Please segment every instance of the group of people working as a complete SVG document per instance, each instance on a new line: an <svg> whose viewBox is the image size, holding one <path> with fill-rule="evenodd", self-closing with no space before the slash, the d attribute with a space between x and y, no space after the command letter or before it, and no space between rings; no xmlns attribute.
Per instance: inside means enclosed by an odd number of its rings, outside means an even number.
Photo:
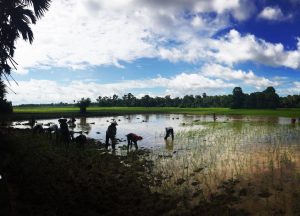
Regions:
<svg viewBox="0 0 300 216"><path fill-rule="evenodd" d="M75 138L74 137L74 132L69 130L68 122L69 124L75 124L73 123L77 120L74 118L72 118L68 121L68 120L64 118L60 118L58 121L59 123L60 141L66 144L68 144L72 141L80 142L81 146L82 145L86 142L86 138L84 135L80 135ZM106 131L105 146L106 149L108 149L109 143L111 141L112 149L115 150L116 143L117 141L116 136L117 132L117 128L116 126L118 125L116 121L113 121L108 127ZM139 141L143 139L144 138L134 133L130 133L126 135L128 144L127 149L131 148L134 143L135 148L138 149L137 141ZM166 134L164 138L165 139L167 139L170 135L173 141L174 138L174 131L172 127L167 127L166 130ZM58 131L58 127L55 123L54 125L49 126L48 130L51 135L52 131L53 133L57 133ZM33 131L36 132L40 131L40 132L44 131L44 129L41 124L37 124L37 125L33 127Z"/></svg>
<svg viewBox="0 0 300 216"><path fill-rule="evenodd" d="M112 149L115 150L116 140L116 136L117 130L116 126L118 125L117 122L113 121L108 127L106 133L105 145L106 149L108 149L109 143L109 141L111 141ZM132 144L134 144L136 149L138 149L137 142L143 139L142 137L137 135L133 133L126 134L128 145L127 147L128 149L132 147ZM174 129L171 127L167 127L166 130L166 134L164 138L165 139L167 139L170 135L173 141L174 138Z"/></svg>

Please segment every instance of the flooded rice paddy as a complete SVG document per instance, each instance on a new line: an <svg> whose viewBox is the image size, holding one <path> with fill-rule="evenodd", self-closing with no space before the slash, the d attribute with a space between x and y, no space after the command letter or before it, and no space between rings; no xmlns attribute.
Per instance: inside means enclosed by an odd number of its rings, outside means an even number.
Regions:
<svg viewBox="0 0 300 216"><path fill-rule="evenodd" d="M125 135L132 132L145 138L138 143L139 147L149 149L150 153L147 157L154 161L154 171L156 175L155 185L151 190L171 194L182 194L192 203L197 201L200 197L208 197L224 187L223 183L229 180L235 182L233 192L242 197L248 197L238 205L250 211L255 202L256 210L260 209L261 214L269 214L274 205L277 210L289 214L292 208L294 192L300 189L296 186L300 184L300 123L292 124L290 118L249 117L241 116L218 116L217 120L213 122L213 116L181 115L153 115L137 115L106 117L84 118L77 119L74 131L83 131L90 137L104 142L105 136L105 131L110 122L114 119L118 122L117 137L121 140L125 140ZM164 140L165 130L167 126L173 126L175 133L175 140ZM37 121L44 124L51 122L57 123L57 119ZM14 127L24 127L21 122L13 122ZM118 153L124 155L128 152L119 148ZM128 144L125 142L119 142L118 147Z"/></svg>

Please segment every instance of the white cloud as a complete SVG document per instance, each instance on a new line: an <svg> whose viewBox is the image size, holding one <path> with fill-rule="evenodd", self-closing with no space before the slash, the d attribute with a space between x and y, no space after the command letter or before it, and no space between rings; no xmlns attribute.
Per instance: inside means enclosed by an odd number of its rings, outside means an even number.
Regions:
<svg viewBox="0 0 300 216"><path fill-rule="evenodd" d="M51 7L44 18L33 27L35 38L32 46L22 41L18 41L15 59L20 64L17 73L24 74L31 68L39 68L64 67L76 69L83 69L90 66L113 65L123 69L122 61L130 62L140 58L159 58L168 60L172 62L185 61L190 63L209 62L215 62L230 65L242 62L249 61L274 67L283 66L295 69L300 68L300 45L294 50L286 50L281 43L274 44L258 38L250 34L242 35L237 31L233 29L225 35L218 38L211 38L215 33L231 26L230 14L239 20L246 19L255 11L255 7L251 1L241 0L229 0L225 5L223 0L204 0L200 1L192 0L185 1L181 0L168 0L164 1L154 0L150 1L146 0L103 1L89 0L78 1L72 0L57 0L52 2ZM282 14L280 8L271 8L271 15ZM209 11L217 14L215 18L205 15Z"/></svg>
<svg viewBox="0 0 300 216"><path fill-rule="evenodd" d="M260 77L256 75L255 75L253 71L246 72L241 70L235 70L231 68L216 64L207 64L201 70L203 74L207 77L219 78L223 79L227 81L231 81L238 80L242 81L246 85L255 87L256 89L260 89L265 88L269 86L273 86L274 87L279 86L280 82L278 81L271 81L271 80L264 77Z"/></svg>
<svg viewBox="0 0 300 216"><path fill-rule="evenodd" d="M278 92L279 94L288 95L295 95L293 94L299 95L300 93L300 82L298 81L294 81L296 82L292 82L291 85L286 86L279 89L278 88Z"/></svg>
<svg viewBox="0 0 300 216"><path fill-rule="evenodd" d="M222 63L230 66L247 61L275 67L283 66L294 69L300 69L300 39L297 37L297 48L293 50L286 50L282 43L271 43L250 34L242 35L236 30L232 29L226 34L217 39L203 38L193 38L183 44L173 47L163 47L159 49L159 54L160 58L168 60L172 62L184 61L192 63L207 62Z"/></svg>
<svg viewBox="0 0 300 216"><path fill-rule="evenodd" d="M263 19L277 21L281 21L286 20L292 18L292 16L291 15L285 16L279 7L265 7L260 13L258 16L258 18Z"/></svg>
<svg viewBox="0 0 300 216"><path fill-rule="evenodd" d="M101 84L89 79L79 81L61 82L46 80L40 80L32 79L28 81L19 81L19 86L12 87L17 94L8 94L8 98L15 104L38 103L49 103L68 102L72 102L83 97L90 97L93 101L99 96L112 96L113 94L122 95L130 92L139 95L149 93L151 96L155 92L160 95L183 96L187 94L200 94L204 91L210 95L223 94L227 92L231 92L232 88L241 84L259 89L265 88L269 86L281 86L282 77L274 77L273 81L264 77L257 76L251 71L247 72L216 64L205 64L198 72L188 73L181 73L169 78L159 76L155 78L149 79L125 80L120 82ZM161 89L158 93L156 89Z"/></svg>
<svg viewBox="0 0 300 216"><path fill-rule="evenodd" d="M229 33L219 40L212 40L210 46L213 50L208 54L216 60L216 61L225 63L230 65L236 63L242 62L249 61L260 63L265 65L274 66L283 66L291 68L296 69L300 67L300 42L298 38L297 49L295 50L285 50L283 44L279 43L275 44L267 42L264 40L256 38L254 35L248 34L243 36L235 30L231 30Z"/></svg>
<svg viewBox="0 0 300 216"><path fill-rule="evenodd" d="M126 80L122 82L105 84L101 84L87 81L73 81L66 83L60 83L56 81L44 80L38 80L32 79L28 81L18 81L19 86L12 86L16 94L11 93L7 95L8 100L10 100L15 104L44 103L73 102L73 100L77 100L83 97L89 97L94 101L99 95L104 96L111 96L114 94L120 95L140 89L140 90L147 89L147 91L152 88L163 88L165 92L173 92L173 95L179 95L192 94L196 92L209 92L210 90L215 93L215 90L234 87L233 83L226 82L220 79L212 79L199 74L189 74L183 73L171 78L167 78L159 77L147 80ZM163 96L166 93L162 92Z"/></svg>
<svg viewBox="0 0 300 216"><path fill-rule="evenodd" d="M218 31L231 25L229 16L231 15L238 20L245 20L251 13L251 1L241 0L227 0L225 5L223 0L167 0L163 1L157 0L112 0L108 1L86 0L79 1L73 0L57 0L52 2L50 9L45 15L33 28L35 39L32 46L22 41L18 41L15 58L21 67L26 69L44 67L66 67L76 69L80 69L90 66L95 66L108 64L122 67L120 60L129 62L139 58L148 57L160 57L160 51L167 47L169 39L184 44L192 38L205 38L209 37ZM210 17L204 14L210 12L216 13L216 17Z"/></svg>

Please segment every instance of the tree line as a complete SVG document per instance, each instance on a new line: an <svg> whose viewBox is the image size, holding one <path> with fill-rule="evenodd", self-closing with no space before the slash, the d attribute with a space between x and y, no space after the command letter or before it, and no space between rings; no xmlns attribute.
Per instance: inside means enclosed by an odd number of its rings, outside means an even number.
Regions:
<svg viewBox="0 0 300 216"><path fill-rule="evenodd" d="M248 94L243 92L242 87L235 87L232 92L232 94L210 96L205 93L198 95L186 95L182 97L172 97L168 95L164 97L152 97L148 95L138 98L131 93L125 94L122 97L115 94L112 96L99 96L94 102L89 98L83 98L71 104L62 102L58 103L44 104L33 104L19 105L20 107L35 106L66 106L75 105L79 107L82 113L86 112L86 107L90 106L113 107L177 107L186 108L225 107L235 109L241 108L262 109L291 108L300 108L300 95L291 95L280 97L276 92L275 88L271 87L268 87L264 90L260 92L255 92Z"/></svg>
<svg viewBox="0 0 300 216"><path fill-rule="evenodd" d="M198 95L186 95L183 97L175 97L173 98L169 95L162 97L153 97L146 95L140 98L135 97L134 95L130 93L126 94L121 97L115 94L111 97L107 96L101 97L100 95L96 100L96 104L105 107L118 106L139 107L137 106L146 107L181 107L185 108L208 107L226 107L235 109L240 108L267 109L275 109L280 107L285 108L293 108L300 107L300 95L289 95L285 97L279 97L276 91L273 87L267 87L264 91L260 92L255 92L248 94L244 93L241 87L235 87L232 92L232 94L226 95L221 95L209 96L205 93Z"/></svg>
<svg viewBox="0 0 300 216"><path fill-rule="evenodd" d="M226 107L234 109L241 108L266 109L287 108L300 108L300 95L290 95L282 97L278 95L273 87L269 87L264 90L265 91L249 93L251 94L244 93L241 87L235 87L232 92L232 94L226 95L220 95L210 96L205 93L198 95L186 95L182 97L172 97L168 95L164 97L152 97L148 95L138 98L131 93L125 94L122 97L115 94L112 96L99 96L94 103L90 98L83 98L74 103L84 112L85 108L90 105L94 106L109 107L119 106L120 107L180 107L184 108L211 107ZM20 105L21 107L32 106L66 106L75 105L62 102L58 103L44 104L34 104Z"/></svg>

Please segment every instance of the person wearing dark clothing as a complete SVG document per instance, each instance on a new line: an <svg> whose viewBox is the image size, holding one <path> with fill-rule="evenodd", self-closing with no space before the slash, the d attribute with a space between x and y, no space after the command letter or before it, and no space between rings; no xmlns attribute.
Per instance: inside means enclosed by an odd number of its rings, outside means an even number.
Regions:
<svg viewBox="0 0 300 216"><path fill-rule="evenodd" d="M60 124L60 129L61 139L64 143L69 144L71 140L71 137L67 122L67 119L64 119L62 118L58 120Z"/></svg>
<svg viewBox="0 0 300 216"><path fill-rule="evenodd" d="M75 138L74 139L75 143L79 146L77 147L84 148L86 143L87 143L87 139L85 135L82 134L80 135Z"/></svg>
<svg viewBox="0 0 300 216"><path fill-rule="evenodd" d="M31 128L33 128L37 121L33 118L35 117L31 117L31 118L28 123Z"/></svg>
<svg viewBox="0 0 300 216"><path fill-rule="evenodd" d="M36 124L33 128L33 133L36 134L40 134L44 132L44 129L42 125L40 124Z"/></svg>
<svg viewBox="0 0 300 216"><path fill-rule="evenodd" d="M217 119L216 115L217 114L213 113L213 121L215 122Z"/></svg>
<svg viewBox="0 0 300 216"><path fill-rule="evenodd" d="M116 126L118 125L115 121L113 122L109 125L107 130L106 133L106 139L105 146L107 150L108 148L109 142L109 138L111 140L112 144L112 149L115 150L116 138L115 140L117 130Z"/></svg>
<svg viewBox="0 0 300 216"><path fill-rule="evenodd" d="M134 143L136 149L138 149L137 142L138 141L143 139L142 137L137 135L133 133L130 133L126 135L127 137L128 145L127 149L132 148L132 143Z"/></svg>
<svg viewBox="0 0 300 216"><path fill-rule="evenodd" d="M166 139L171 135L173 141L174 139L174 131L172 127L167 127L166 130L166 135L164 139Z"/></svg>

